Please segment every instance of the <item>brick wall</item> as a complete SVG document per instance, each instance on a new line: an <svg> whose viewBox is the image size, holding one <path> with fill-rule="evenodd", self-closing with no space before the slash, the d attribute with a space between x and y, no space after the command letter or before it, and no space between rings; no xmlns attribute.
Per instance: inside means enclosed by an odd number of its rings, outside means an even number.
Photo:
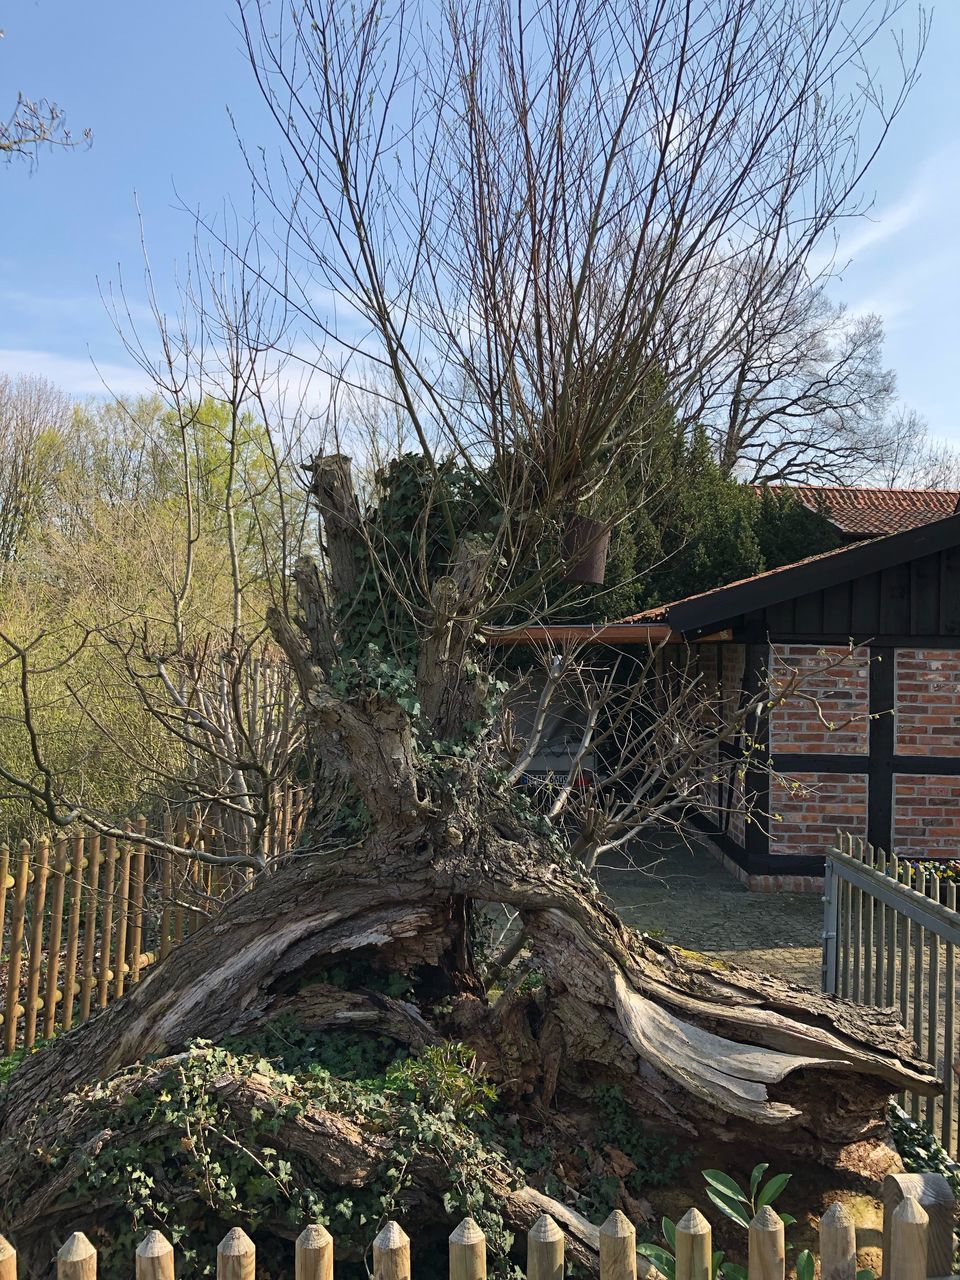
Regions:
<svg viewBox="0 0 960 1280"><path fill-rule="evenodd" d="M868 785L867 774L806 772L793 774L785 781L773 776L771 783L770 852L774 854L799 854L822 855L835 845L837 828L859 835L866 835Z"/></svg>
<svg viewBox="0 0 960 1280"><path fill-rule="evenodd" d="M955 857L960 849L960 777L947 775L911 775L897 774L894 779L893 847L900 856Z"/></svg>
<svg viewBox="0 0 960 1280"><path fill-rule="evenodd" d="M899 754L914 756L960 756L960 650L901 649L897 651L896 676L896 749Z"/></svg>
<svg viewBox="0 0 960 1280"><path fill-rule="evenodd" d="M782 681L789 679L793 670L800 671L803 691L816 698L816 704L801 698L792 699L773 711L770 718L770 744L775 762L777 753L867 754L868 746L869 675L868 652L862 648L847 662L821 674L815 672L831 659L843 656L843 648L820 649L811 645L784 645L777 647L772 666L773 677Z"/></svg>

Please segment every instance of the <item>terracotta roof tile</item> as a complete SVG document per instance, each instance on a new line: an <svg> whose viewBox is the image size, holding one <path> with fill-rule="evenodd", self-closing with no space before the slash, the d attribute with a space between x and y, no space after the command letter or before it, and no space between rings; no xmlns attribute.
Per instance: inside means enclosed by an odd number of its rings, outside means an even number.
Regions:
<svg viewBox="0 0 960 1280"><path fill-rule="evenodd" d="M960 500L960 491L954 490L811 486L797 485L770 485L773 492L792 491L805 505L814 511L820 509L842 534L865 536L881 536L910 529L954 513ZM761 492L763 486L754 486Z"/></svg>

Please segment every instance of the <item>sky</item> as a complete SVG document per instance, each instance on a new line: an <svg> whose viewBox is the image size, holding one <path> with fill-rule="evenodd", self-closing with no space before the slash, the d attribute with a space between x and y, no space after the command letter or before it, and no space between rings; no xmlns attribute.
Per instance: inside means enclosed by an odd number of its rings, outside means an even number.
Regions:
<svg viewBox="0 0 960 1280"><path fill-rule="evenodd" d="M0 373L41 372L74 394L141 391L145 379L127 354L100 297L122 277L131 299L143 298L140 218L154 272L161 286L171 283L191 244L192 219L182 206L216 215L229 201L242 208L250 188L228 113L252 147L276 143L240 47L231 0L0 0L0 113L12 107L17 91L56 99L76 130L93 129L91 148L43 154L34 167L18 163L0 168ZM832 292L853 310L878 312L886 322L886 362L896 371L903 402L925 416L933 436L960 445L957 367L960 309L960 0L943 0L933 12L932 32L919 82L867 180L873 206L869 217L844 226L838 259L849 264ZM893 45L887 44L886 60L893 67Z"/></svg>

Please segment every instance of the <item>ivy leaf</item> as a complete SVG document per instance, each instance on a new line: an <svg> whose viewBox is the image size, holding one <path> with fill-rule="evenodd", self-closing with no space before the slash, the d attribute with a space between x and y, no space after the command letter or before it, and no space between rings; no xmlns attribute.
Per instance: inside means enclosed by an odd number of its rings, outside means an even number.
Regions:
<svg viewBox="0 0 960 1280"><path fill-rule="evenodd" d="M676 1280L676 1261L674 1257L668 1250L656 1245L645 1243L638 1243L636 1252L650 1259L668 1280Z"/></svg>

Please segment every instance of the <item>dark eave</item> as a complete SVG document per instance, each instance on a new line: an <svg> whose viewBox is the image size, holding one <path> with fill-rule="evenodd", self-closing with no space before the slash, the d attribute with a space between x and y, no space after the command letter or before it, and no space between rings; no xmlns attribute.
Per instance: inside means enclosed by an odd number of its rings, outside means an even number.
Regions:
<svg viewBox="0 0 960 1280"><path fill-rule="evenodd" d="M847 581L960 544L960 513L901 532L858 543L670 604L665 611L672 630L691 636L706 629L714 630L744 615L838 583Z"/></svg>

